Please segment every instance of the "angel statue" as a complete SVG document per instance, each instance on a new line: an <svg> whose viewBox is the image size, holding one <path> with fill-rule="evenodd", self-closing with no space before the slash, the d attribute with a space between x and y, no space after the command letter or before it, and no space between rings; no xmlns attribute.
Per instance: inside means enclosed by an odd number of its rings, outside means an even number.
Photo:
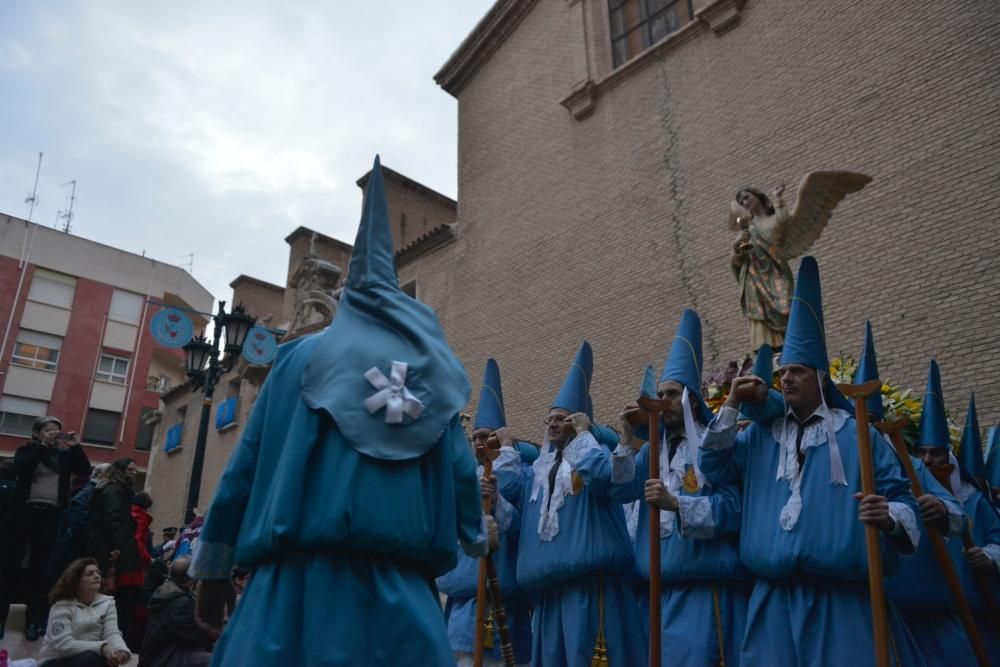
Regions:
<svg viewBox="0 0 1000 667"><path fill-rule="evenodd" d="M744 188L738 191L730 207L730 229L739 233L732 247L731 267L740 286L742 312L749 322L751 345L755 351L765 342L778 352L783 344L794 284L789 261L805 253L821 235L835 208L846 195L860 190L872 180L868 175L845 171L815 171L805 175L799 186L794 211L789 213L782 197L785 187L782 183L772 193L771 198L754 188Z"/></svg>

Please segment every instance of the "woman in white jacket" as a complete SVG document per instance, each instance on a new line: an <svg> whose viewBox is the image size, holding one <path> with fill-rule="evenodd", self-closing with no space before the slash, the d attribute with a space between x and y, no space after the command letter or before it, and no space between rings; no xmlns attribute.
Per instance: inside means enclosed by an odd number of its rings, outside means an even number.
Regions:
<svg viewBox="0 0 1000 667"><path fill-rule="evenodd" d="M123 665L130 661L131 655L119 631L114 598L100 594L101 577L97 560L90 558L75 560L66 569L50 593L51 608L47 628L38 664L48 667L101 667Z"/></svg>

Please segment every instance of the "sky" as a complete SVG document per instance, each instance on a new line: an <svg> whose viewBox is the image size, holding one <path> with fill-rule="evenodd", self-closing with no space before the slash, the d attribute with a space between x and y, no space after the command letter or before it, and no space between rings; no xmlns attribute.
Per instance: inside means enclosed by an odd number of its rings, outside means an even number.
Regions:
<svg viewBox="0 0 1000 667"><path fill-rule="evenodd" d="M44 153L32 221L50 226L66 224L58 215L69 208L70 180L77 181L71 233L186 268L193 252L193 276L218 298L228 299L231 280L242 273L283 285L287 266L286 236L300 224L352 243L360 216L361 192L355 183L379 152L384 164L452 198L456 196L457 102L434 83L433 76L489 8L493 0L348 0L135 2L131 0L69 1L2 0L0 14L0 212L27 218L39 151Z"/></svg>

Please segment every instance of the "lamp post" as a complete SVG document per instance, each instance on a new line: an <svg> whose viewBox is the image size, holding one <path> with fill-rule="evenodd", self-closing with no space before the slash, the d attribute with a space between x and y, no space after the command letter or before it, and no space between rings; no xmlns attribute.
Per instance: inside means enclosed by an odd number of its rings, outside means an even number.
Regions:
<svg viewBox="0 0 1000 667"><path fill-rule="evenodd" d="M218 311L213 317L213 337L210 342L203 336L196 336L184 347L187 372L193 390L203 389L202 407L186 504L185 523L190 523L195 518L194 511L198 504L203 470L206 443L215 386L222 374L231 369L235 360L240 354L247 334L256 321L241 305L236 305L229 314L225 312L225 301L220 301ZM220 344L224 333L225 337L224 357L220 360Z"/></svg>

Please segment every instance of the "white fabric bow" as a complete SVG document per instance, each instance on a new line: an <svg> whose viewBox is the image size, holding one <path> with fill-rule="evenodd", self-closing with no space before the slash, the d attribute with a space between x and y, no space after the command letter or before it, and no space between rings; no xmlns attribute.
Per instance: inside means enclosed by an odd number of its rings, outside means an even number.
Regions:
<svg viewBox="0 0 1000 667"><path fill-rule="evenodd" d="M386 415L385 422L389 424L402 424L404 413L414 420L420 416L424 408L422 402L413 395L405 385L408 366L405 362L393 361L391 367L390 378L386 378L384 374L375 366L366 371L364 376L373 387L379 391L364 400L364 404L369 413L373 414L382 408L386 407Z"/></svg>

